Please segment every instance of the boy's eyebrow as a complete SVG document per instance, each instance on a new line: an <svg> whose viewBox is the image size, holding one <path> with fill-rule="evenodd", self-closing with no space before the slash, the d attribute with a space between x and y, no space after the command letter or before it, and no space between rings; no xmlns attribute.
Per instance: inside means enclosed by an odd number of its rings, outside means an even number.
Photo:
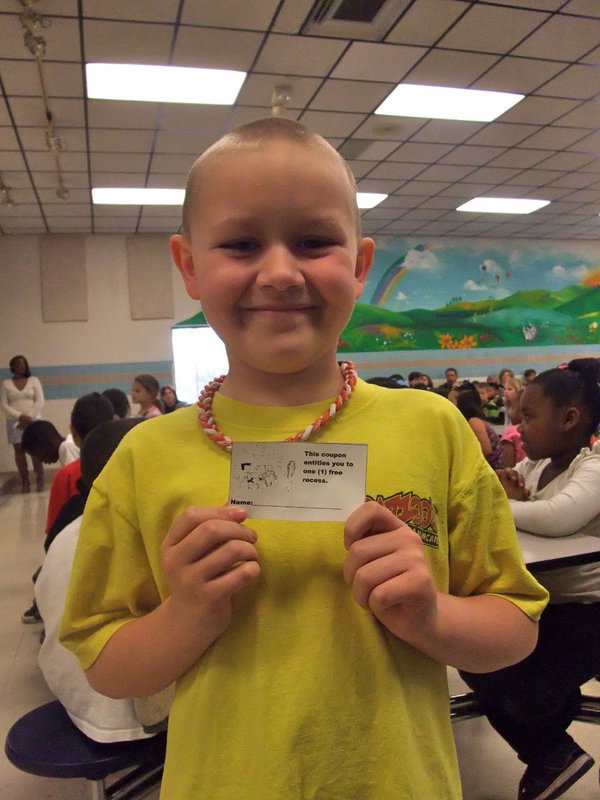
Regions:
<svg viewBox="0 0 600 800"><path fill-rule="evenodd" d="M258 216L232 216L217 222L211 227L212 232L217 234L230 232L233 229L242 229L254 227L261 224L265 218L263 215ZM296 225L306 227L330 226L328 225L342 226L343 222L341 215L337 216L333 214L306 217L296 216Z"/></svg>

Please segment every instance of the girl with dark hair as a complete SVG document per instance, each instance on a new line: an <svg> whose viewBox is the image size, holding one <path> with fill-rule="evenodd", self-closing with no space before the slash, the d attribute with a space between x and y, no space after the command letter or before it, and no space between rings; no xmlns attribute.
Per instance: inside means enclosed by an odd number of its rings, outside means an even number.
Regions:
<svg viewBox="0 0 600 800"><path fill-rule="evenodd" d="M27 359L22 355L15 355L10 359L9 368L13 376L3 381L0 387L0 404L6 417L7 438L9 443L13 445L15 461L21 482L21 490L24 494L30 491L29 475L26 455L21 442L23 430L30 422L41 417L41 412L44 402L44 397L41 384L37 377L32 376ZM41 492L44 488L44 480L43 463L39 458L32 456L33 466L36 478L36 489Z"/></svg>
<svg viewBox="0 0 600 800"><path fill-rule="evenodd" d="M519 785L519 800L553 799L561 795L593 766L593 759L566 733L581 701L580 686L598 674L600 663L600 563L594 563L535 572L535 577L550 591L550 603L541 617L538 644L532 654L515 666L487 674L461 673L482 704L491 724L507 741L527 767ZM600 424L600 360L592 358L572 360L566 367L544 371L525 387L521 400L522 421L520 427L527 457L513 469L498 472L508 496L517 528L543 536L559 537L580 533L600 537L600 442L589 445Z"/></svg>
<svg viewBox="0 0 600 800"><path fill-rule="evenodd" d="M164 413L170 413L180 408L186 407L188 404L178 399L175 388L171 385L167 384L161 388L160 393L164 409Z"/></svg>
<svg viewBox="0 0 600 800"><path fill-rule="evenodd" d="M153 375L147 374L139 374L133 380L131 393L132 401L140 406L139 410L135 416L144 419L148 419L162 415L161 403L159 396L159 382Z"/></svg>
<svg viewBox="0 0 600 800"><path fill-rule="evenodd" d="M451 390L448 399L455 404L469 423L479 442L483 453L486 459L495 470L502 466L502 446L498 435L486 420L478 389L472 382L464 381Z"/></svg>

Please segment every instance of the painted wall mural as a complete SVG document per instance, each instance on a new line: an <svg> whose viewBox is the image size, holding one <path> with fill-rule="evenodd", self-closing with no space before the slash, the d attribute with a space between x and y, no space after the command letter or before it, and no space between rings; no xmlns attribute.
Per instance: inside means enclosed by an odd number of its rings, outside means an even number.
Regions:
<svg viewBox="0 0 600 800"><path fill-rule="evenodd" d="M363 294L340 339L339 352L460 349L600 344L600 247L594 243L561 243L557 245L495 240L422 240L398 237L386 241L378 251Z"/></svg>

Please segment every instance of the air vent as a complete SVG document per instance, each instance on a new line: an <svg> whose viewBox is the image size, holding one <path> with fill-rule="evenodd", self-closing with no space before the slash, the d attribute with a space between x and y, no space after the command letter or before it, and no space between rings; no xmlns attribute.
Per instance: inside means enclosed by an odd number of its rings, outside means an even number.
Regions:
<svg viewBox="0 0 600 800"><path fill-rule="evenodd" d="M302 34L320 35L330 37L379 41L383 39L412 0L318 0L302 28Z"/></svg>

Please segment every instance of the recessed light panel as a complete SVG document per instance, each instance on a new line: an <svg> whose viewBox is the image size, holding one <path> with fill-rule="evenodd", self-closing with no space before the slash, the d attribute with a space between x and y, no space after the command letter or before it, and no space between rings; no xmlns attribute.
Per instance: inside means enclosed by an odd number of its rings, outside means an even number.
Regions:
<svg viewBox="0 0 600 800"><path fill-rule="evenodd" d="M94 204L115 205L183 205L185 190L181 189L125 188L92 188L92 199Z"/></svg>
<svg viewBox="0 0 600 800"><path fill-rule="evenodd" d="M245 72L228 70L131 64L91 63L86 64L87 96L92 99L225 105L229 105L234 103L246 76Z"/></svg>
<svg viewBox="0 0 600 800"><path fill-rule="evenodd" d="M375 207L388 197L388 194L378 193L373 193L357 192L357 200L358 208L363 210Z"/></svg>
<svg viewBox="0 0 600 800"><path fill-rule="evenodd" d="M408 84L399 84L375 111L375 114L385 115L471 121L492 121L525 97L521 94L443 87Z"/></svg>
<svg viewBox="0 0 600 800"><path fill-rule="evenodd" d="M529 214L551 203L545 200L503 198L491 197L487 198L482 197L475 198L460 206L455 210L459 211L483 213L524 214Z"/></svg>

